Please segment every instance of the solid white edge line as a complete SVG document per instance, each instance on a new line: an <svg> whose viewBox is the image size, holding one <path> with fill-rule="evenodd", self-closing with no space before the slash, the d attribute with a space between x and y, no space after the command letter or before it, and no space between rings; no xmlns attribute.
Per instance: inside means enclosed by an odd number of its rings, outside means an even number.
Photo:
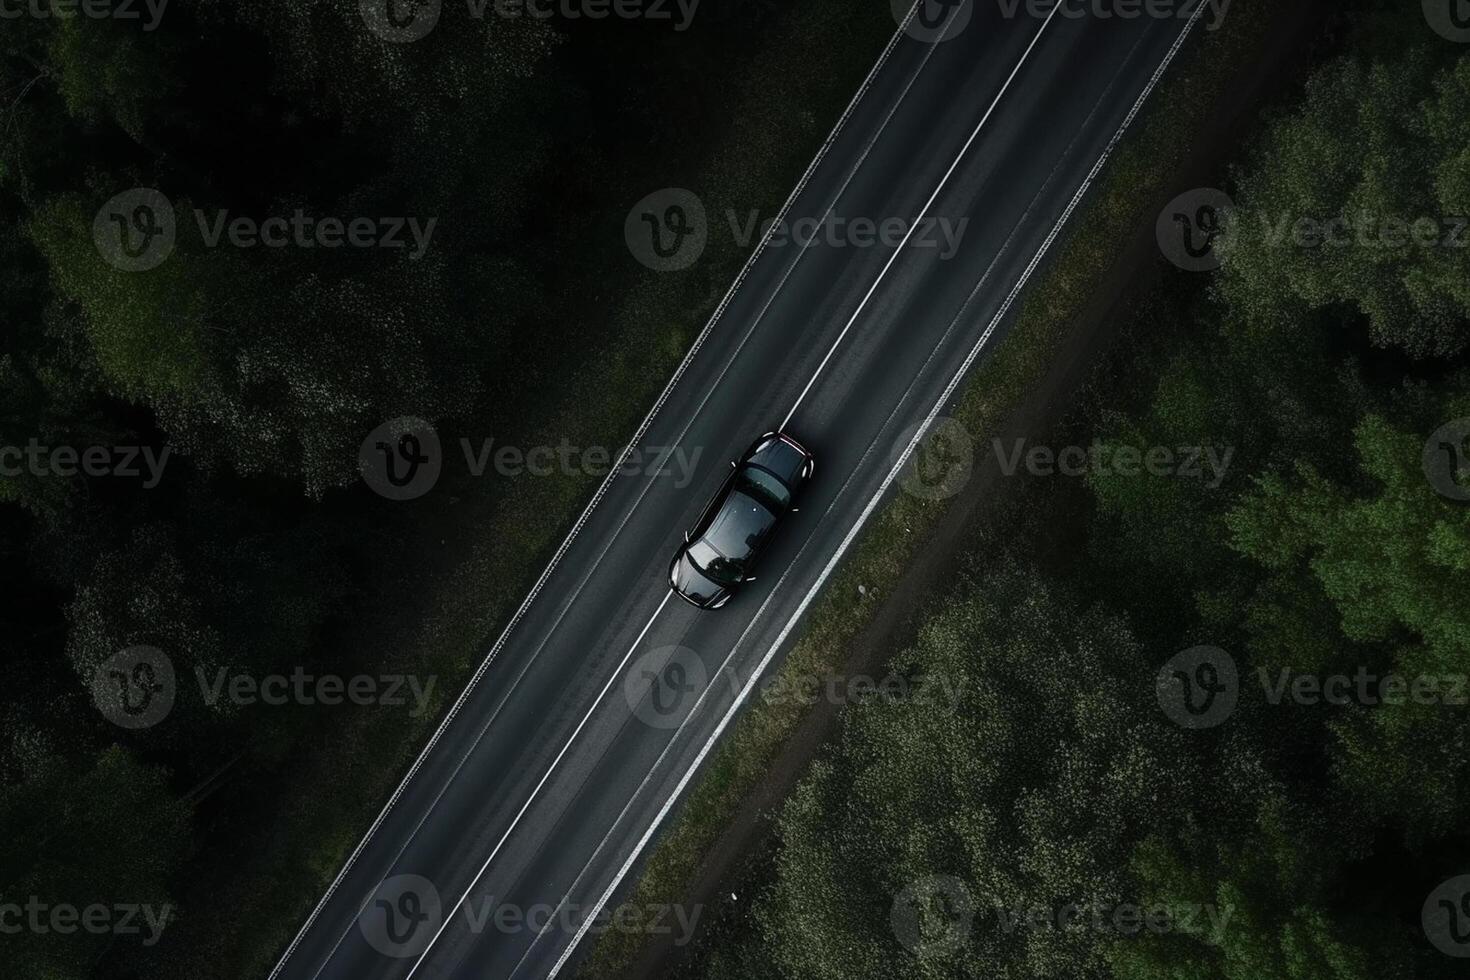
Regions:
<svg viewBox="0 0 1470 980"><path fill-rule="evenodd" d="M443 921L407 974L404 980L410 980L428 957L438 939L447 928L455 915L475 888L521 820L538 797L540 791L556 770L561 761L611 689L653 625L673 597L672 592L666 592L658 607L633 641L624 657L562 748L530 793L525 802L460 897L443 917Z"/></svg>
<svg viewBox="0 0 1470 980"><path fill-rule="evenodd" d="M502 699L464 754L389 864L393 867L406 851L498 716L501 707L506 703L545 645L544 639L511 684ZM918 66L850 169L846 178L823 213L819 228L832 216L841 198L928 64L939 45L929 44ZM697 417L738 357L740 353L812 245L810 241L804 243L774 288L714 383L706 393L672 444L680 444ZM614 544L653 485L650 479L613 532L607 544L569 596L564 601L563 608L548 631L554 631ZM356 919L374 897L370 892L329 950L311 980L317 980L342 943L351 932ZM793 194L777 217L786 213L797 195ZM951 20L959 13L957 6L950 15Z"/></svg>
<svg viewBox="0 0 1470 980"><path fill-rule="evenodd" d="M806 186L904 35L907 20L895 32L778 213L777 217L743 267L649 412L609 473L495 643L370 827L353 851L280 958L266 980L275 980L377 831L429 754L467 700L517 624L538 594L620 471L630 452L639 442L689 366L769 242L775 230ZM324 963L312 975L320 976Z"/></svg>
<svg viewBox="0 0 1470 980"><path fill-rule="evenodd" d="M918 229L924 217L942 192L962 160L997 108L1050 24L1063 7L1063 3L1056 3L1045 19L985 112L940 180L934 191L920 209L919 214L891 255L805 386L779 427L783 432L853 325L858 319L911 238ZM917 7L911 8L911 16Z"/></svg>
<svg viewBox="0 0 1470 980"><path fill-rule="evenodd" d="M1202 4L1187 23L1111 140L1011 292L937 402L846 536L812 588L767 651L738 696L639 840L611 883L595 904L568 946L548 975L548 980L557 977L593 923L669 813L693 776L743 704L781 646L887 491L891 484L946 403L1055 241L1191 33L1204 9Z"/></svg>
<svg viewBox="0 0 1470 980"><path fill-rule="evenodd" d="M465 753L390 863L396 865L473 753L524 676L537 658L547 640L543 640L503 695L502 700L478 733ZM802 244L799 251L774 288L714 383L710 387L672 444L680 444L762 320L812 245L809 241ZM829 205L824 210L819 229L832 217L838 203L914 85L918 80L938 45L929 45L917 69L908 81L855 162ZM563 602L563 607L547 633L554 631L614 544L642 501L654 484L654 479L650 478L610 537L608 543L594 560L582 579ZM368 893L358 911L328 951L323 963L312 977L318 980L322 971L345 939L351 932L356 919L372 900L374 894ZM959 12L957 6L950 19ZM785 214L788 208L783 208L781 214Z"/></svg>
<svg viewBox="0 0 1470 980"><path fill-rule="evenodd" d="M627 816L637 799L651 782L656 771L665 761L690 722L699 712L721 677L728 677L733 697L738 695L741 684L738 673L731 665L739 648L781 589L790 573L789 568L780 578L747 627L737 639L715 677L700 695L692 709L642 780L594 851L593 856L579 872L568 892L562 896L556 909L558 913L606 846L618 826ZM1017 228L1013 228L1002 245L997 255L987 267L945 331L940 343L929 355L915 378L906 388L897 405L885 419L879 431L885 430L890 425L938 354L939 348L958 325L989 279L1000 259L1010 248ZM877 444L876 439L864 452L856 470L845 480L834 501L817 521L819 525L829 516ZM1060 160L1021 217L1023 222L1062 166ZM512 978L550 928L550 922L537 935L511 973ZM804 545L794 561L799 561L808 546ZM1068 145L1068 153L1075 144L1075 139ZM1095 107L1088 119L1097 111Z"/></svg>

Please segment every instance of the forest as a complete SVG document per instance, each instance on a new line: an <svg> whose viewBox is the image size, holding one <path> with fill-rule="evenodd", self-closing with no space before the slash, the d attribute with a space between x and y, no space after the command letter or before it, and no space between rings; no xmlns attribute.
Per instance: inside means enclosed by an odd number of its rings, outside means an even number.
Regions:
<svg viewBox="0 0 1470 980"><path fill-rule="evenodd" d="M1214 447L1234 454L1220 485L1167 472L1095 470L1084 480L1022 475L993 519L976 529L961 581L939 598L889 667L906 676L946 676L959 699L869 702L848 709L837 740L778 811L768 853L744 873L754 904L730 917L681 975L720 978L1070 977L1136 980L1427 980L1464 974L1445 928L1463 930L1463 886L1470 855L1470 614L1470 239L1470 51L1426 31L1417 4L1360 4L1300 90L1281 99L1221 179L1234 204L1218 244L1222 267L1212 276L1170 269L1129 307L1123 337L1054 444L1117 448ZM1219 710L1182 711L1181 697L1207 707L1218 693Z"/></svg>
<svg viewBox="0 0 1470 980"><path fill-rule="evenodd" d="M411 38L365 15L360 0L174 0L166 4L115 4L140 16L17 17L0 20L0 526L5 685L0 693L0 901L86 908L140 906L167 916L162 936L30 931L5 937L3 973L23 978L263 976L300 925L599 481L583 472L521 481L457 474L411 504L383 498L358 478L365 436L404 416L432 421L444 441L621 447L744 257L735 242L713 241L696 269L662 278L634 261L621 232L630 205L664 185L693 186L713 208L775 210L895 26L884 7L858 17L831 0L792 5L706 0L692 21L563 20L489 15L482 6L445 4L436 27ZM164 666L129 652L164 651L176 690L165 715L123 726L107 709L114 672L158 689ZM399 681L400 696L366 704L326 687L274 704L272 679ZM780 117L765 112L769 85L808 109Z"/></svg>

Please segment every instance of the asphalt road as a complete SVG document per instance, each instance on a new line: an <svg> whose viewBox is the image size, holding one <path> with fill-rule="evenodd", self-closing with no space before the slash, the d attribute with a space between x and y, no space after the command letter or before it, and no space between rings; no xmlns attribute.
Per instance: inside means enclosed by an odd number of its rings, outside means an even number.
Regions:
<svg viewBox="0 0 1470 980"><path fill-rule="evenodd" d="M762 246L645 422L635 445L700 451L692 483L644 472L611 477L375 826L299 933L272 976L295 979L522 978L568 975L601 928L682 928L694 911L637 910L619 923L606 918L682 791L762 676L781 656L810 601L884 495L927 486L921 472L898 467L920 431L942 412L964 374L1002 339L1013 302L1192 22L1185 17L1131 19L1002 13L1012 5L988 0L949 10L964 27L939 44L900 32L789 203L788 219L809 218L850 229L853 219L903 219L914 232L902 248L853 236ZM818 456L817 478L763 560L759 578L720 612L702 612L669 597L666 571L672 552L736 457L755 436L788 420L786 428ZM947 221L955 247L919 216ZM724 215L711 215L709 234L730 234Z"/></svg>

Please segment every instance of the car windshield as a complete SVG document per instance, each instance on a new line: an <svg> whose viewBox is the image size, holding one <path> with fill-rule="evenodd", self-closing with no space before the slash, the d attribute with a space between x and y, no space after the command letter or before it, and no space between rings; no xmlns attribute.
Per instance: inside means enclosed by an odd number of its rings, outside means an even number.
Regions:
<svg viewBox="0 0 1470 980"><path fill-rule="evenodd" d="M720 585L731 586L739 583L742 576L741 567L721 554L706 542L698 542L689 548L688 553L690 560L704 577Z"/></svg>
<svg viewBox="0 0 1470 980"><path fill-rule="evenodd" d="M741 472L737 488L761 502L774 514L784 511L790 503L790 493L778 478L764 469L754 466L746 466Z"/></svg>

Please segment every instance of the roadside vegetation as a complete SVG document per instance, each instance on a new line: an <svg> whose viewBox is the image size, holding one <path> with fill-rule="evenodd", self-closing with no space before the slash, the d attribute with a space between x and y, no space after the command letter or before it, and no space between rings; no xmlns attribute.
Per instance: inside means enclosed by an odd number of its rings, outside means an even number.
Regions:
<svg viewBox="0 0 1470 980"><path fill-rule="evenodd" d="M1233 15L1218 32L1200 33L1187 45L1102 174L1102 178L1058 242L1055 255L1027 291L1010 332L964 385L952 417L977 441L994 431L1044 376L1050 363L1061 354L1071 322L1108 283L1118 246L1142 220L1153 220L1147 210L1188 156L1189 144L1177 136L1208 124L1211 110L1225 94L1240 60L1263 40L1272 23L1267 0L1237 0ZM651 854L632 892L624 901L637 908L683 901L702 864L742 802L754 792L804 718L808 707L797 698L754 699L708 764ZM779 668L775 688L798 690L806 679L841 675L851 644L872 621L883 598L911 563L920 559L927 534L944 513L948 500L896 492L870 523L822 595L813 605L794 645ZM647 936L612 929L603 935L579 973L588 978L614 976L631 967L647 944ZM921 451L940 461L951 451L942 426Z"/></svg>
<svg viewBox="0 0 1470 980"><path fill-rule="evenodd" d="M0 694L0 892L54 904L147 903L172 909L157 945L85 933L6 936L3 972L16 977L260 977L267 973L599 482L590 472L471 478L457 444L622 446L738 270L748 244L719 233L725 212L774 215L893 30L887 7L815 0L782 6L706 0L686 31L665 23L473 18L451 3L431 34L406 44L366 29L357 0L173 0L156 26L89 18L8 20L0 44L0 402L3 446L118 447L169 455L157 482L27 467L0 477L5 689ZM687 186L705 200L713 230L701 260L686 272L656 273L638 264L623 241L623 219L634 202L663 186ZM209 240L220 220L290 218L299 210L314 219L413 219L434 229L424 248L363 248L241 247ZM444 447L445 470L435 490L408 504L375 497L358 478L358 448L373 428L405 415L434 422ZM412 675L432 696L400 705L209 703L196 678ZM90 689L99 664L137 644L163 650L177 674L177 702L164 721L139 731L115 727L93 705ZM92 225L104 201L139 186L166 194L178 221L173 253L150 271L130 272L102 259Z"/></svg>
<svg viewBox="0 0 1470 980"><path fill-rule="evenodd" d="M1019 473L1000 511L974 528L964 575L928 612L911 646L892 655L896 673L948 677L958 699L873 700L846 710L840 735L781 808L754 895L683 968L688 977L725 978L1112 977L1124 980L1428 980L1462 975L1463 966L1429 939L1420 911L1440 884L1470 871L1470 715L1463 683L1470 670L1470 481L1469 427L1432 438L1470 409L1470 55L1427 29L1418 5L1359 5L1302 91L1268 119L1224 182L1237 207L1218 247L1224 266L1213 276L1171 270L1130 309L1125 335L1061 432L1047 434L1054 446L1209 447L1232 453L1223 481L1095 469L1080 479ZM1161 668L1196 647L1235 674L1236 705L1208 725L1176 722ZM1127 909L1164 911L1156 927L1112 916ZM1314 240L1311 229L1337 221L1350 240ZM1350 678L1342 704L1321 695L1336 676ZM1082 921L1057 923L1066 908L1083 909Z"/></svg>

